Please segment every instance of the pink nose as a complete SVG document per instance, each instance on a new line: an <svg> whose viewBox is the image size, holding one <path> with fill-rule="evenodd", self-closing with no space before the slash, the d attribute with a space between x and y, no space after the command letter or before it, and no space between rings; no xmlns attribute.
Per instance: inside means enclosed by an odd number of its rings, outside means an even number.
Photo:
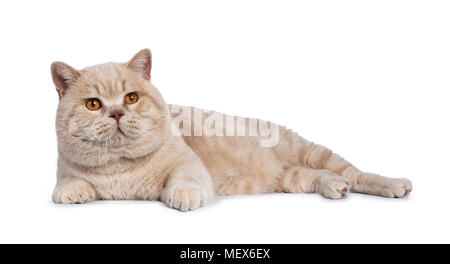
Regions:
<svg viewBox="0 0 450 264"><path fill-rule="evenodd" d="M113 118L117 121L119 121L120 118L124 115L123 111L119 110L116 110L111 112L109 117Z"/></svg>

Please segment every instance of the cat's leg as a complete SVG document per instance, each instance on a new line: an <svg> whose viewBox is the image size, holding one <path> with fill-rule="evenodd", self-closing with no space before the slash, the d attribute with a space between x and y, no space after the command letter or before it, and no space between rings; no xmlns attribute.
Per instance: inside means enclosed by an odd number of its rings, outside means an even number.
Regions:
<svg viewBox="0 0 450 264"><path fill-rule="evenodd" d="M346 178L338 175L330 171L321 169L314 169L296 166L287 170L285 174L281 178L281 187L284 192L303 193L308 193L317 192L328 198L335 199L345 198L350 189L350 185Z"/></svg>
<svg viewBox="0 0 450 264"><path fill-rule="evenodd" d="M305 160L307 165L314 167L324 168L329 170L348 179L351 184L353 192L382 196L392 198L400 198L404 197L410 193L412 189L412 183L408 179L402 178L397 179L380 176L372 173L366 173L361 171L354 166L352 164L330 150L320 145L312 144L307 152Z"/></svg>
<svg viewBox="0 0 450 264"><path fill-rule="evenodd" d="M193 210L198 208L213 198L214 194L213 185L211 177L206 169L200 161L195 161L195 162L183 164L175 168L171 174L161 195L161 200L170 207L184 211Z"/></svg>
<svg viewBox="0 0 450 264"><path fill-rule="evenodd" d="M53 201L56 203L70 204L81 203L85 203L96 199L97 195L95 190L91 184L82 179L77 178L73 177L65 177L62 181L57 183L53 193Z"/></svg>

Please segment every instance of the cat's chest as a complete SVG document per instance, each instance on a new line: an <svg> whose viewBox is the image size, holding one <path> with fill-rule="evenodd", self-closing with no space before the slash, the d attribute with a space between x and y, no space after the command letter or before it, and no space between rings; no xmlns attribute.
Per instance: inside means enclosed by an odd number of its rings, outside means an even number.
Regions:
<svg viewBox="0 0 450 264"><path fill-rule="evenodd" d="M147 164L138 168L133 168L115 173L102 173L101 171L96 174L92 174L84 178L91 183L97 192L100 199L111 200L154 200L158 199L165 182L165 172L156 166L152 166L152 164Z"/></svg>

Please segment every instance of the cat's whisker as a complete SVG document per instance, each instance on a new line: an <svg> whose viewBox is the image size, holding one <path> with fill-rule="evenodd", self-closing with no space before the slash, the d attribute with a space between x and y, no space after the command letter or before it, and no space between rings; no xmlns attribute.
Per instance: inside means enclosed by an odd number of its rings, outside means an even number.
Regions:
<svg viewBox="0 0 450 264"><path fill-rule="evenodd" d="M85 162L85 158L89 149L93 146L93 139L94 141L96 136L95 134L91 136L90 137L87 142L89 142L88 143L82 156L81 167L83 170ZM88 135L92 133L94 129L95 126L93 125L89 127L89 130Z"/></svg>

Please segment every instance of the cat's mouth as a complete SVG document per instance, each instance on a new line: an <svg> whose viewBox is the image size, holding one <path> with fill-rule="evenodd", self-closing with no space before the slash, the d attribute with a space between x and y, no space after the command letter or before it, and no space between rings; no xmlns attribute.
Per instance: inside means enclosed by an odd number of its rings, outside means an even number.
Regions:
<svg viewBox="0 0 450 264"><path fill-rule="evenodd" d="M117 124L117 129L115 133L115 135L120 135L118 136L123 137L129 139L136 139L133 136L127 133L118 125Z"/></svg>
<svg viewBox="0 0 450 264"><path fill-rule="evenodd" d="M129 131L126 126L126 124L123 124L123 128L119 123L114 125L110 125L109 127L105 128L102 127L102 130L93 135L86 133L86 135L80 136L82 140L91 144L108 144L112 146L116 144L126 142L122 140L136 140L137 136L133 131Z"/></svg>
<svg viewBox="0 0 450 264"><path fill-rule="evenodd" d="M118 124L116 133L122 134L123 136L127 136L126 135L120 127Z"/></svg>

